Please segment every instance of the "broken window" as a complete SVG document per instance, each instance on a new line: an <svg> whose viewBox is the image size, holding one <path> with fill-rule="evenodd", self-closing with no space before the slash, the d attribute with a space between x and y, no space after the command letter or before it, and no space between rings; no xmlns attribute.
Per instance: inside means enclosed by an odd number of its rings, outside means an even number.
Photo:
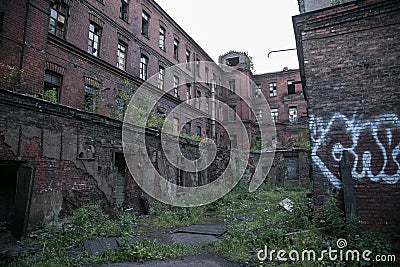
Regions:
<svg viewBox="0 0 400 267"><path fill-rule="evenodd" d="M179 42L175 37L174 40L174 59L179 60Z"/></svg>
<svg viewBox="0 0 400 267"><path fill-rule="evenodd" d="M276 82L271 82L270 84L269 82L269 87L270 97L276 97L277 95L277 89Z"/></svg>
<svg viewBox="0 0 400 267"><path fill-rule="evenodd" d="M295 107L289 107L289 121L292 122L297 122L298 118L297 113L297 108Z"/></svg>
<svg viewBox="0 0 400 267"><path fill-rule="evenodd" d="M261 89L261 85L259 84L258 83L255 91L255 98L260 98L262 93Z"/></svg>
<svg viewBox="0 0 400 267"><path fill-rule="evenodd" d="M60 92L62 80L62 76L56 73L49 71L45 71L44 83L43 96L42 96L44 99L59 103L60 101Z"/></svg>
<svg viewBox="0 0 400 267"><path fill-rule="evenodd" d="M186 50L186 68L190 70L191 53L189 50Z"/></svg>
<svg viewBox="0 0 400 267"><path fill-rule="evenodd" d="M98 57L99 55L100 40L101 32L101 28L96 24L91 22L89 28L89 32L88 49L88 53L92 54L93 56Z"/></svg>
<svg viewBox="0 0 400 267"><path fill-rule="evenodd" d="M128 20L128 15L129 5L128 0L121 0L120 3L120 18L127 22Z"/></svg>
<svg viewBox="0 0 400 267"><path fill-rule="evenodd" d="M67 21L68 7L63 2L59 1L58 3L55 3L51 5L50 11L49 32L59 37L64 38L65 36L66 23Z"/></svg>
<svg viewBox="0 0 400 267"><path fill-rule="evenodd" d="M163 50L165 50L165 29L162 27L160 27L159 34L159 48Z"/></svg>
<svg viewBox="0 0 400 267"><path fill-rule="evenodd" d="M148 38L149 21L150 16L149 16L147 12L143 11L142 12L142 23L141 34L144 36Z"/></svg>
<svg viewBox="0 0 400 267"><path fill-rule="evenodd" d="M179 98L179 77L175 75L173 76L174 88L174 96L177 98Z"/></svg>
<svg viewBox="0 0 400 267"><path fill-rule="evenodd" d="M98 103L98 101L99 89L91 85L85 85L85 93L83 106L86 111L93 112L97 111Z"/></svg>
<svg viewBox="0 0 400 267"><path fill-rule="evenodd" d="M198 110L199 108L200 110L200 104L201 92L198 88L195 92L196 93L195 98Z"/></svg>
<svg viewBox="0 0 400 267"><path fill-rule="evenodd" d="M226 59L226 64L229 66L235 66L239 64L239 57L232 57L234 58L230 58Z"/></svg>
<svg viewBox="0 0 400 267"><path fill-rule="evenodd" d="M190 104L191 94L191 86L188 82L186 85L187 86L186 93L186 103Z"/></svg>
<svg viewBox="0 0 400 267"><path fill-rule="evenodd" d="M261 121L263 117L263 112L260 108L259 110L256 110L256 115L255 113L257 120Z"/></svg>
<svg viewBox="0 0 400 267"><path fill-rule="evenodd" d="M272 108L271 111L271 116L273 121L276 122L278 121L278 109L276 108Z"/></svg>
<svg viewBox="0 0 400 267"><path fill-rule="evenodd" d="M196 75L199 76L200 76L200 60L196 55Z"/></svg>
<svg viewBox="0 0 400 267"><path fill-rule="evenodd" d="M206 66L205 68L205 80L206 84L209 84L209 70Z"/></svg>
<svg viewBox="0 0 400 267"><path fill-rule="evenodd" d="M236 106L230 106L229 113L229 118L228 116L229 121L235 121L236 119Z"/></svg>
<svg viewBox="0 0 400 267"><path fill-rule="evenodd" d="M197 126L196 129L196 135L199 137L203 136L202 135L202 130L201 126Z"/></svg>
<svg viewBox="0 0 400 267"><path fill-rule="evenodd" d="M146 57L146 56L142 54L141 56L140 63L140 78L143 80L147 80L148 61L148 57Z"/></svg>
<svg viewBox="0 0 400 267"><path fill-rule="evenodd" d="M235 92L235 81L236 80L233 79L229 80L229 92L230 94L234 94Z"/></svg>
<svg viewBox="0 0 400 267"><path fill-rule="evenodd" d="M293 80L288 80L287 83L288 94L290 95L291 94L295 94L295 84Z"/></svg>
<svg viewBox="0 0 400 267"><path fill-rule="evenodd" d="M117 67L122 70L125 70L126 61L126 57L127 47L124 43L120 42L118 44L117 61Z"/></svg>
<svg viewBox="0 0 400 267"><path fill-rule="evenodd" d="M161 66L159 66L158 81L158 88L162 90L164 89L164 80L165 72L165 68Z"/></svg>
<svg viewBox="0 0 400 267"><path fill-rule="evenodd" d="M185 124L185 133L189 135L191 134L191 123L189 122Z"/></svg>

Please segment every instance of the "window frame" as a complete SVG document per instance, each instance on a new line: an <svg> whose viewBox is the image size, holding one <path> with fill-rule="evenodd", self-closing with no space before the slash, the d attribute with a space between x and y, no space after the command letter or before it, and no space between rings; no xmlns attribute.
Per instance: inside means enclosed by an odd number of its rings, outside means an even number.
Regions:
<svg viewBox="0 0 400 267"><path fill-rule="evenodd" d="M141 35L147 37L145 38L149 38L149 30L150 20L150 16L146 11L142 10L142 22L141 31Z"/></svg>
<svg viewBox="0 0 400 267"><path fill-rule="evenodd" d="M157 82L157 86L160 90L164 90L165 76L165 67L164 67L161 65L159 65L158 77Z"/></svg>
<svg viewBox="0 0 400 267"><path fill-rule="evenodd" d="M120 69L125 71L126 70L127 54L128 47L124 42L120 41L118 41L117 61L117 67ZM121 57L123 60L123 64L121 69L120 61ZM123 49L120 49L123 47L124 49L126 51L122 51ZM122 54L122 58L121 56Z"/></svg>
<svg viewBox="0 0 400 267"><path fill-rule="evenodd" d="M139 74L139 78L141 78L143 80L147 80L148 74L148 69L149 59L146 55L142 54L141 53L140 61Z"/></svg>
<svg viewBox="0 0 400 267"><path fill-rule="evenodd" d="M160 26L159 31L159 48L164 51L166 50L166 44L165 46L166 36L166 29L162 26Z"/></svg>
<svg viewBox="0 0 400 267"><path fill-rule="evenodd" d="M67 25L68 17L68 11L69 7L64 3L60 1L59 3L55 3L51 5L50 4L49 25L48 32L52 34L61 38L65 39ZM60 16L63 17L64 21L65 22L60 22L60 21ZM60 27L59 28L60 23L64 26ZM52 22L54 22L54 25L52 25ZM54 30L51 29L54 28Z"/></svg>
<svg viewBox="0 0 400 267"><path fill-rule="evenodd" d="M120 3L120 12L119 16L123 21L128 22L129 20L129 0L121 0Z"/></svg>
<svg viewBox="0 0 400 267"><path fill-rule="evenodd" d="M179 77L176 75L173 76L174 90L174 96L179 99L180 99L179 94Z"/></svg>
<svg viewBox="0 0 400 267"><path fill-rule="evenodd" d="M269 96L272 97L277 97L277 83L275 82L271 82L267 85L269 85Z"/></svg>
<svg viewBox="0 0 400 267"><path fill-rule="evenodd" d="M84 86L84 93L85 91L83 106L84 110L90 112L96 112L98 108L98 96L100 92L100 89L92 85L86 84ZM91 104L89 101L87 97L90 95L91 96L91 100L90 98ZM90 107L89 106L90 103Z"/></svg>
<svg viewBox="0 0 400 267"><path fill-rule="evenodd" d="M272 108L270 109L271 115L271 117L275 123L278 122L279 116L279 109L277 108Z"/></svg>
<svg viewBox="0 0 400 267"><path fill-rule="evenodd" d="M174 60L175 58L178 62L179 60L179 40L176 38L174 38Z"/></svg>
<svg viewBox="0 0 400 267"><path fill-rule="evenodd" d="M44 95L45 91L51 90L54 88L56 88L57 94L57 103L60 103L61 101L61 94L62 82L63 76L60 74L50 70L45 70L44 78L43 83L44 81L43 88L43 93ZM52 83L53 78L55 78L59 80L59 84ZM47 81L49 80L45 78L49 76L51 76L50 81Z"/></svg>
<svg viewBox="0 0 400 267"><path fill-rule="evenodd" d="M100 52L101 38L102 28L97 24L93 22L90 22L89 27L88 47L88 51L87 52L93 56L100 58ZM97 44L97 48L94 48L95 44ZM91 33L93 36L93 38L91 38ZM97 40L96 42L96 38L97 36ZM93 31L92 29L93 26ZM97 29L97 33L96 31Z"/></svg>
<svg viewBox="0 0 400 267"><path fill-rule="evenodd" d="M287 87L288 95L291 95L296 93L295 86L295 80L287 80Z"/></svg>

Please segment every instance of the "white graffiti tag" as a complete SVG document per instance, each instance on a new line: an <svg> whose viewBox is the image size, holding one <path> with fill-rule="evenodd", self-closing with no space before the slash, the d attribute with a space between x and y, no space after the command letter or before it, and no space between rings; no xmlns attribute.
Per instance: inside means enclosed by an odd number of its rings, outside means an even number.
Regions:
<svg viewBox="0 0 400 267"><path fill-rule="evenodd" d="M372 181L376 182L383 181L389 184L394 184L398 182L400 178L400 121L396 114L388 114L366 120L360 116L354 115L350 118L340 113L336 113L327 121L320 117L311 116L310 121L310 132L312 144L312 149L311 153L313 162L320 170L327 179L337 188L341 188L342 183L339 177L338 168L344 149L350 153L352 160L352 173L353 179L357 179L368 178Z"/></svg>

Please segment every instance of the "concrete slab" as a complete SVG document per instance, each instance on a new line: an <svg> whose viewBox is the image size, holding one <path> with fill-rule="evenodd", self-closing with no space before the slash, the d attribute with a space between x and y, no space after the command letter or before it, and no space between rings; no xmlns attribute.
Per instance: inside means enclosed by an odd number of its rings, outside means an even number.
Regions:
<svg viewBox="0 0 400 267"><path fill-rule="evenodd" d="M113 267L155 267L153 266L162 267L219 267L241 266L238 264L229 262L221 258L217 257L213 255L196 255L194 256L186 257L182 259L168 259L160 261L151 261L143 263L133 263L135 262L121 263L107 264L99 265L102 267L110 266Z"/></svg>
<svg viewBox="0 0 400 267"><path fill-rule="evenodd" d="M100 254L109 249L114 250L118 248L118 238L114 237L101 237L103 238L98 238L84 241L84 246L85 250L88 254L89 255L93 255Z"/></svg>
<svg viewBox="0 0 400 267"><path fill-rule="evenodd" d="M212 242L220 241L220 239L215 236L211 235L198 234L188 233L172 233L171 236L172 240L177 243L187 245L197 246Z"/></svg>
<svg viewBox="0 0 400 267"><path fill-rule="evenodd" d="M226 230L226 226L223 224L210 224L208 225L192 225L185 227L178 228L175 232L178 233L185 233L200 234L204 235L221 236Z"/></svg>

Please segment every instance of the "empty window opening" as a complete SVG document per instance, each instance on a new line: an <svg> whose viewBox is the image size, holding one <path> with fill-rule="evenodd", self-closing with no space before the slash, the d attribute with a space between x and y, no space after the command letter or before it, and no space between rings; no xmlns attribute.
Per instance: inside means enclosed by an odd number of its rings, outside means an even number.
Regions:
<svg viewBox="0 0 400 267"><path fill-rule="evenodd" d="M95 87L90 85L85 85L85 93L83 106L85 110L91 112L95 112L97 111L98 103L98 96L99 92L98 88Z"/></svg>
<svg viewBox="0 0 400 267"><path fill-rule="evenodd" d="M42 98L53 102L60 102L60 92L62 81L62 76L53 72L47 71L45 71L44 84L43 94Z"/></svg>
<svg viewBox="0 0 400 267"><path fill-rule="evenodd" d="M120 5L120 18L124 20L124 21L128 21L128 15L129 5L128 0L121 0Z"/></svg>
<svg viewBox="0 0 400 267"><path fill-rule="evenodd" d="M150 16L149 16L147 12L143 11L142 14L142 25L141 34L146 37L148 37L149 21Z"/></svg>
<svg viewBox="0 0 400 267"><path fill-rule="evenodd" d="M239 64L239 57L232 57L234 58L230 58L226 59L226 64L229 66L235 66Z"/></svg>
<svg viewBox="0 0 400 267"><path fill-rule="evenodd" d="M235 88L235 81L236 80L232 79L230 80L229 81L229 92L230 94L234 94L236 89Z"/></svg>
<svg viewBox="0 0 400 267"><path fill-rule="evenodd" d="M185 133L189 135L191 134L191 123L189 122L185 124Z"/></svg>
<svg viewBox="0 0 400 267"><path fill-rule="evenodd" d="M255 98L261 98L262 91L261 90L261 85L259 84L257 84L257 87L255 91Z"/></svg>
<svg viewBox="0 0 400 267"><path fill-rule="evenodd" d="M295 94L295 84L293 80L289 80L288 82L287 80L287 86L289 96L291 94Z"/></svg>
<svg viewBox="0 0 400 267"><path fill-rule="evenodd" d="M179 60L179 42L175 37L174 42L174 59Z"/></svg>
<svg viewBox="0 0 400 267"><path fill-rule="evenodd" d="M186 68L189 69L190 69L191 54L192 53L188 50L186 50Z"/></svg>
<svg viewBox="0 0 400 267"><path fill-rule="evenodd" d="M201 126L197 126L196 129L196 135L199 137L203 136L202 135L202 130Z"/></svg>

